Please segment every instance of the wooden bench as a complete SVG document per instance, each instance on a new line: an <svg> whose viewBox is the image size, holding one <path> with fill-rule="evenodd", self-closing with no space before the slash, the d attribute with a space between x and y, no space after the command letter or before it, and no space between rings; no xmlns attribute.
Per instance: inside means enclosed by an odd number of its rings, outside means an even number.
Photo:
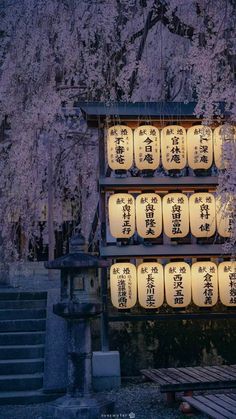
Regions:
<svg viewBox="0 0 236 419"><path fill-rule="evenodd" d="M198 396L197 395L190 397L185 396L181 398L188 403L192 407L206 414L212 418L217 419L236 419L236 393L227 393L223 394L213 394Z"/></svg>
<svg viewBox="0 0 236 419"><path fill-rule="evenodd" d="M153 369L149 369L141 370L142 375L155 382L159 385L160 391L162 393L166 393L168 403L174 402L175 398L175 393L183 391L185 396L192 396L194 390L200 390L223 389L236 387L236 365L224 366L198 367L169 368Z"/></svg>

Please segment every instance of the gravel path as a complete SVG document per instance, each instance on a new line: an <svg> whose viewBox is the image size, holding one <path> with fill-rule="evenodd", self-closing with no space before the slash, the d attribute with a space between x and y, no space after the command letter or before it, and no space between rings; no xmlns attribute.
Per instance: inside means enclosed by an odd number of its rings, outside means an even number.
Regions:
<svg viewBox="0 0 236 419"><path fill-rule="evenodd" d="M155 384L147 383L141 384L128 384L120 388L119 391L115 390L108 392L102 394L105 396L115 400L115 411L113 415L104 416L100 419L183 419L189 417L180 413L178 409L180 402L177 402L176 406L171 408L166 406L162 395L159 393ZM0 419L53 419L53 409L50 403L46 403L44 404L40 404L24 406L0 406ZM200 419L204 419L207 417L199 414L196 418Z"/></svg>

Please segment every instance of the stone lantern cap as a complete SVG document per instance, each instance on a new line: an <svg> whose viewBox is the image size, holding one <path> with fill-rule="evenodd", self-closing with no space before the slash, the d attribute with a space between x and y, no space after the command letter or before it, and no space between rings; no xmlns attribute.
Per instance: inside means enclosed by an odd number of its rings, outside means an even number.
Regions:
<svg viewBox="0 0 236 419"><path fill-rule="evenodd" d="M69 252L67 255L63 256L51 261L45 262L45 267L48 269L57 269L62 270L60 269L87 268L103 268L111 266L109 262L89 253L85 252L84 247L85 249L85 241L84 237L80 234L76 234L71 238L69 246Z"/></svg>

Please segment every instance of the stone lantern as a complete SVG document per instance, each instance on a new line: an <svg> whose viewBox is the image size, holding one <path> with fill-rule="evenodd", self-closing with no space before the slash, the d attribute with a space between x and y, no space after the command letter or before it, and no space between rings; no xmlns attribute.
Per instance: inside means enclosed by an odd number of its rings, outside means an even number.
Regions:
<svg viewBox="0 0 236 419"><path fill-rule="evenodd" d="M61 301L53 306L53 310L55 314L63 318L67 321L68 331L68 380L67 395L56 401L55 408L55 418L60 419L73 419L77 418L92 419L98 418L102 414L112 413L114 403L100 398L97 394L95 397L92 393L91 353L91 336L90 323L92 318L102 313L102 306L99 298L98 269L107 266L107 262L100 260L95 256L84 252L85 243L84 238L79 234L71 239L70 243L69 254L52 261L46 263L45 266L49 269L59 269L61 272Z"/></svg>

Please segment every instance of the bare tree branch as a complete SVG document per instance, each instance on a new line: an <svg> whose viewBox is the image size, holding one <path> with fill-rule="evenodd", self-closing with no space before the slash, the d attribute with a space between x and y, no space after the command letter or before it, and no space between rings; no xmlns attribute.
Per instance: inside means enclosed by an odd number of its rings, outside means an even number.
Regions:
<svg viewBox="0 0 236 419"><path fill-rule="evenodd" d="M112 62L114 60L117 65L120 60L124 61L123 57L126 55L128 47L136 41L136 39L141 38L140 44L138 50L136 60L136 65L141 61L142 56L149 31L159 22L163 23L168 29L172 33L192 40L194 32L194 28L188 25L181 21L179 17L173 12L170 17L169 15L167 18L166 14L168 10L166 4L159 0L155 0L153 8L148 14L144 27L140 30L135 33L127 40L119 51L114 53L111 58ZM131 96L133 92L136 82L138 73L138 64L136 67L131 76L130 80L130 84L129 95ZM124 67L121 63L119 71Z"/></svg>
<svg viewBox="0 0 236 419"><path fill-rule="evenodd" d="M151 20L153 12L154 11L150 11L148 14L146 22L144 28L143 33L139 47L136 59L136 65L135 69L132 74L130 81L130 87L129 94L131 98L133 92L137 77L138 71L138 64L141 60L145 45L149 29L149 27Z"/></svg>
<svg viewBox="0 0 236 419"><path fill-rule="evenodd" d="M138 74L138 64L141 60L149 30L158 22L162 22L169 30L171 32L180 36L185 37L191 40L194 32L194 28L184 23L173 13L172 13L170 18L165 16L167 9L166 5L159 1L155 2L153 9L149 12L143 29L133 34L128 43L133 43L138 37L142 36L140 43L136 59L136 66L131 76L130 81L130 85L129 96L131 97L135 86Z"/></svg>
<svg viewBox="0 0 236 419"><path fill-rule="evenodd" d="M134 43L136 39L142 36L151 29L159 22L163 23L168 29L172 33L192 40L194 32L194 28L191 26L186 24L180 20L180 18L173 13L171 14L171 18L165 16L168 10L166 4L162 3L160 0L156 0L155 4L152 11L148 15L146 22L143 28L135 33L125 42L123 46L119 51L114 53L112 57L118 60L125 54L129 45ZM151 18L149 17L151 13Z"/></svg>

